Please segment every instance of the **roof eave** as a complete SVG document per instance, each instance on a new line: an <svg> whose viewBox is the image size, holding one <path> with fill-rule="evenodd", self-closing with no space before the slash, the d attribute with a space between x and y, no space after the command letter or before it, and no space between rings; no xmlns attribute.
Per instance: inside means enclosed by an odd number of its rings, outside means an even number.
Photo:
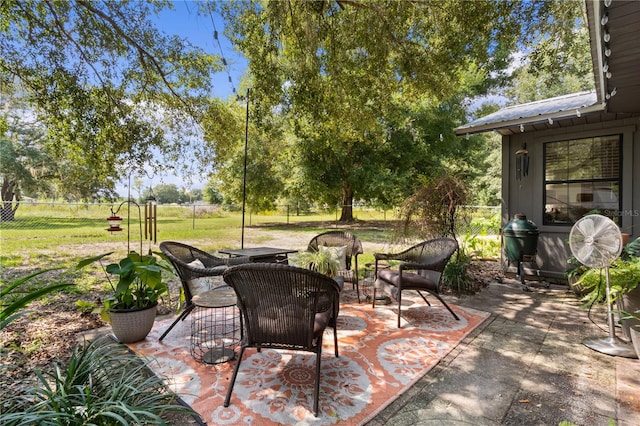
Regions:
<svg viewBox="0 0 640 426"><path fill-rule="evenodd" d="M474 134L483 133L494 131L499 132L503 129L514 128L518 128L522 125L532 125L545 123L549 123L550 118L553 121L581 116L589 114L604 112L605 105L601 103L597 103L590 106L569 110L537 115L533 117L526 117L495 123L489 123L476 126L472 126L466 127L464 126L454 129L456 136L462 136Z"/></svg>
<svg viewBox="0 0 640 426"><path fill-rule="evenodd" d="M607 84L605 75L602 71L604 64L603 50L599 41L603 39L602 28L600 24L602 14L600 0L586 0L587 20L587 24L590 35L590 47L592 59L593 72L595 81L597 100L603 104L606 98Z"/></svg>

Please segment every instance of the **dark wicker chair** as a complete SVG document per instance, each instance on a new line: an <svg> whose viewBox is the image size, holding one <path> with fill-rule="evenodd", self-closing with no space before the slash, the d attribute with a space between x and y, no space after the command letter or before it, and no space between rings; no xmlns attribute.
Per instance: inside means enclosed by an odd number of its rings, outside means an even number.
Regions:
<svg viewBox="0 0 640 426"><path fill-rule="evenodd" d="M330 247L339 247L346 246L346 268L340 270L337 274L344 278L345 282L351 283L353 288L357 291L358 302L360 303L360 296L358 276L358 255L363 253L363 249L361 241L355 236L348 231L327 231L316 236L309 242L307 251L317 251L319 246Z"/></svg>
<svg viewBox="0 0 640 426"><path fill-rule="evenodd" d="M255 348L259 351L263 348L280 349L312 352L316 354L316 373L313 408L314 416L318 416L318 398L323 334L332 316L336 317L336 308L339 303L339 286L336 281L322 274L310 270L282 264L266 263L257 263L237 266L230 268L223 275L226 283L236 291L237 303L243 319L244 335L234 371L223 406L228 407L236 378L239 371L245 348ZM338 357L338 348L336 326L333 322L335 356Z"/></svg>
<svg viewBox="0 0 640 426"><path fill-rule="evenodd" d="M457 241L450 238L437 238L420 243L399 253L374 253L376 281L373 292L373 305L375 309L376 292L379 287L390 286L395 287L393 296L398 300L398 327L400 327L401 315L401 302L402 292L406 290L416 290L427 304L431 305L421 291L425 291L433 295L446 307L456 320L460 319L439 295L442 273L447 263L458 247ZM392 260L401 261L398 270L387 268L379 269L379 261L387 262ZM411 270L417 272L406 272Z"/></svg>
<svg viewBox="0 0 640 426"><path fill-rule="evenodd" d="M158 340L162 341L170 331L180 320L184 320L191 312L194 308L192 298L201 291L194 284L196 280L214 277L220 277L219 287L226 286L221 278L223 273L230 266L249 262L249 257L220 258L196 248L182 243L170 241L160 243L159 248L173 266L181 282L185 299L185 306L183 311L162 335ZM190 264L198 259L204 267L197 266ZM207 288L207 290L216 288L214 283L214 287Z"/></svg>

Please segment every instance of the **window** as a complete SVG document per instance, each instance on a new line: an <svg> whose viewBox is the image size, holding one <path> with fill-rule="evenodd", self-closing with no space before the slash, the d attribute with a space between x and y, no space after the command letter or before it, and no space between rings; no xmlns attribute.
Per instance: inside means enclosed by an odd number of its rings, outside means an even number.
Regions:
<svg viewBox="0 0 640 426"><path fill-rule="evenodd" d="M620 158L621 154L621 135L607 136L546 143L544 147L544 196L545 202L544 225L571 225L586 213L594 210L615 220L619 221L621 176Z"/></svg>

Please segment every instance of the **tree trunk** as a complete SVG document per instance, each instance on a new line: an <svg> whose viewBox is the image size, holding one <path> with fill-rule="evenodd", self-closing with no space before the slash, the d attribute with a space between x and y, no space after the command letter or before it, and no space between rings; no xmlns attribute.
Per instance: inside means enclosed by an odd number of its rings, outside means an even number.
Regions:
<svg viewBox="0 0 640 426"><path fill-rule="evenodd" d="M15 186L16 186L14 182L7 179L4 179L2 183L1 193L2 203L0 207L0 222L7 222L15 220L15 212L19 205L19 197L16 197L16 194L14 190ZM15 203L13 202L15 197Z"/></svg>
<svg viewBox="0 0 640 426"><path fill-rule="evenodd" d="M342 194L342 205L341 216L338 222L353 222L353 205L352 207L353 199L353 189L348 185L343 187Z"/></svg>

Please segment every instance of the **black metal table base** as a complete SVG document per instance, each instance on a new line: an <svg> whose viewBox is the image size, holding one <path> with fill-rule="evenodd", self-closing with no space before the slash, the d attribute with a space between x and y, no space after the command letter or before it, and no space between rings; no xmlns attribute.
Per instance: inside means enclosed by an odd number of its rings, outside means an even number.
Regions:
<svg viewBox="0 0 640 426"><path fill-rule="evenodd" d="M382 296L376 295L375 305L387 305L391 304L391 300L389 296L383 295ZM366 300L367 304L372 302L372 298L371 294L366 296Z"/></svg>
<svg viewBox="0 0 640 426"><path fill-rule="evenodd" d="M235 357L235 351L227 347L223 347L221 348L215 348L203 354L201 360L202 363L213 365L227 362L233 360Z"/></svg>
<svg viewBox="0 0 640 426"><path fill-rule="evenodd" d="M193 298L194 309L191 315L191 341L190 345L191 355L200 362L207 364L219 364L235 359L235 350L239 345L242 335L242 324L240 314L236 304L235 292L230 289L217 289L203 293Z"/></svg>

